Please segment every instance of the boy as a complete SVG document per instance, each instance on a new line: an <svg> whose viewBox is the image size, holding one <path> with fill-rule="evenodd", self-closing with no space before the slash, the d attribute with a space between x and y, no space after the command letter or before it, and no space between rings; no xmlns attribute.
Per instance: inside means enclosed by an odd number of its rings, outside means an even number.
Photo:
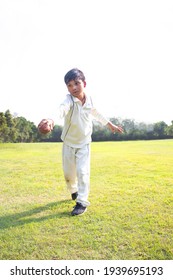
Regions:
<svg viewBox="0 0 173 280"><path fill-rule="evenodd" d="M75 68L66 73L64 78L69 94L67 94L66 98L62 103L59 108L61 118L64 118L64 125L61 137L63 144L63 149L62 153L64 177L68 188L71 194L72 199L76 201L76 205L71 213L72 216L82 214L87 210L87 206L90 204L88 200L90 179L90 146L92 130L92 118L94 118L102 124L107 126L113 133L118 132L122 133L123 129L120 127L113 124L98 112L93 105L91 98L85 92L86 83L84 73L76 68Z"/></svg>

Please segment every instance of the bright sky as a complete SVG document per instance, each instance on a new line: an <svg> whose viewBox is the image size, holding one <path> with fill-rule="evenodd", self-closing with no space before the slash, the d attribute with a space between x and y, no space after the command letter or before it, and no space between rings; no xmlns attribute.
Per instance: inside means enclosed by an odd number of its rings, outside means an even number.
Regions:
<svg viewBox="0 0 173 280"><path fill-rule="evenodd" d="M167 0L31 0L0 0L0 112L10 109L11 113L16 113L37 124L42 118L51 117L58 123L57 112L58 106L68 92L64 83L64 75L72 68L77 67L83 71L86 77L87 85L86 92L91 95L97 108L107 117L131 118L137 121L151 122L164 121L169 125L173 119L173 0Z"/></svg>

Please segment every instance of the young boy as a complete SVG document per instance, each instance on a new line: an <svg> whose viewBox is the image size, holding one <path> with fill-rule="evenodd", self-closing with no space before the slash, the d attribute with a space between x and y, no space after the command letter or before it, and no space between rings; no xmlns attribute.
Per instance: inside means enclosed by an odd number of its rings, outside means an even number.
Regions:
<svg viewBox="0 0 173 280"><path fill-rule="evenodd" d="M88 200L90 181L90 146L92 130L92 119L94 118L102 124L107 126L113 133L118 132L122 133L123 129L120 127L115 125L108 120L97 111L93 104L90 96L85 93L86 82L83 72L76 68L74 68L67 73L64 78L69 94L66 95L66 99L60 104L59 110L61 118L64 118L64 125L61 137L63 144L63 149L62 153L64 177L68 188L71 194L72 199L76 201L76 205L71 213L73 216L83 214L87 210L87 206L90 204Z"/></svg>

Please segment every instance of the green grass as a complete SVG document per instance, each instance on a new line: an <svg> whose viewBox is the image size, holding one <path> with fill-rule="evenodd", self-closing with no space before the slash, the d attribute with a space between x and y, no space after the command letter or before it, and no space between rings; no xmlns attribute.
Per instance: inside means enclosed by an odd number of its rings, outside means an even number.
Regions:
<svg viewBox="0 0 173 280"><path fill-rule="evenodd" d="M89 200L91 204L84 215L76 217L70 215L74 203L66 189L62 171L61 156L62 143L5 144L0 144L0 260L7 260L38 260L50 260L54 259L73 260L104 260L118 259L123 260L168 260L173 259L173 140L158 141L140 141L96 143L91 143L91 188Z"/></svg>

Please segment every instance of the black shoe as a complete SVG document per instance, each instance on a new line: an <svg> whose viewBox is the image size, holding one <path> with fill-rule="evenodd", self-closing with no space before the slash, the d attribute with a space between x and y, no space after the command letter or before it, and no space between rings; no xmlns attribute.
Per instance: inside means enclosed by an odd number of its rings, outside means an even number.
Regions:
<svg viewBox="0 0 173 280"><path fill-rule="evenodd" d="M83 214L87 209L87 207L85 207L81 204L77 202L76 205L71 213L72 216L79 215Z"/></svg>
<svg viewBox="0 0 173 280"><path fill-rule="evenodd" d="M72 200L76 200L77 196L78 196L78 192L74 192L76 193L71 194Z"/></svg>

